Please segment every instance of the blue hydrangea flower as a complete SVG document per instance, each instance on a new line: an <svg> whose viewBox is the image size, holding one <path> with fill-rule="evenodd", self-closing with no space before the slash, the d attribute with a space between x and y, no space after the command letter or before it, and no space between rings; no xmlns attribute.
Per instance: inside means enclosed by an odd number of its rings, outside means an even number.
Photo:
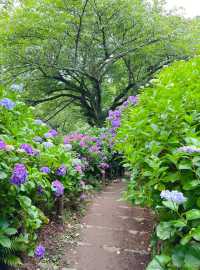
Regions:
<svg viewBox="0 0 200 270"><path fill-rule="evenodd" d="M68 151L72 150L72 145L70 144L65 144L64 147L65 150Z"/></svg>
<svg viewBox="0 0 200 270"><path fill-rule="evenodd" d="M41 125L45 123L41 120L41 119L37 119L33 122L37 125Z"/></svg>
<svg viewBox="0 0 200 270"><path fill-rule="evenodd" d="M64 193L64 187L62 183L58 180L56 180L52 182L52 189L55 193L55 196L58 197L62 196Z"/></svg>
<svg viewBox="0 0 200 270"><path fill-rule="evenodd" d="M200 153L200 148L198 148L194 146L185 146L178 148L177 152L178 151L179 152L194 153Z"/></svg>
<svg viewBox="0 0 200 270"><path fill-rule="evenodd" d="M168 201L171 201L177 204L184 204L182 203L186 202L187 198L185 197L184 196L182 192L174 191L173 191L166 190L162 191L160 195L162 199L164 199Z"/></svg>
<svg viewBox="0 0 200 270"><path fill-rule="evenodd" d="M28 174L26 168L24 164L17 163L14 168L11 178L11 183L15 185L19 186L24 183L26 182Z"/></svg>
<svg viewBox="0 0 200 270"><path fill-rule="evenodd" d="M51 142L43 142L43 146L46 148L50 148L54 146L55 145Z"/></svg>
<svg viewBox="0 0 200 270"><path fill-rule="evenodd" d="M8 98L3 98L0 102L0 106L2 106L9 110L12 110L15 106L16 105L13 101Z"/></svg>
<svg viewBox="0 0 200 270"><path fill-rule="evenodd" d="M40 143L44 140L39 136L37 136L33 138L33 141L39 143Z"/></svg>
<svg viewBox="0 0 200 270"><path fill-rule="evenodd" d="M49 167L45 166L40 168L40 172L47 174L49 174L51 171Z"/></svg>
<svg viewBox="0 0 200 270"><path fill-rule="evenodd" d="M45 247L41 245L38 245L35 250L35 257L39 259L42 259L45 255Z"/></svg>
<svg viewBox="0 0 200 270"><path fill-rule="evenodd" d="M11 90L17 92L21 93L22 92L23 92L24 85L22 83L20 84L12 84L11 86Z"/></svg>
<svg viewBox="0 0 200 270"><path fill-rule="evenodd" d="M65 165L61 165L56 171L56 175L61 176L65 176L66 174L67 169Z"/></svg>

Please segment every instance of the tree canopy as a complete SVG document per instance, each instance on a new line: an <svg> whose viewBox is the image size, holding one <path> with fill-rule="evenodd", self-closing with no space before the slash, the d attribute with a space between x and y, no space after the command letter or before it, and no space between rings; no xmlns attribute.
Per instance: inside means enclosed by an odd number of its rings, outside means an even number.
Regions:
<svg viewBox="0 0 200 270"><path fill-rule="evenodd" d="M125 101L129 95L137 94L139 89L151 80L153 76L159 69L177 59L184 59L195 54L195 48L190 46L191 22L178 16L164 13L164 6L163 1L154 1L151 5L148 1L134 0L35 0L21 0L15 8L3 10L0 23L0 42L2 49L0 60L2 68L2 79L8 83L23 83L26 90L25 95L30 104L36 105L46 102L52 104L53 116L63 111L71 104L79 107L90 125L102 125L109 111L114 109Z"/></svg>

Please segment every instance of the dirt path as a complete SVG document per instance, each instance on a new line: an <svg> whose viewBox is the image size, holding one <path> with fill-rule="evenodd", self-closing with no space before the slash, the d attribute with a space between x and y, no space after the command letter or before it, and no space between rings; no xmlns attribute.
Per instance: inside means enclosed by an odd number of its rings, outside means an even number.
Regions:
<svg viewBox="0 0 200 270"><path fill-rule="evenodd" d="M150 232L152 229L152 217L147 209L137 207L133 208L126 203L120 200L125 187L123 183L114 183L108 187L95 198L82 222L81 231L81 239L74 253L75 254L74 265L70 268L65 269L82 270L144 270L149 259L149 242Z"/></svg>

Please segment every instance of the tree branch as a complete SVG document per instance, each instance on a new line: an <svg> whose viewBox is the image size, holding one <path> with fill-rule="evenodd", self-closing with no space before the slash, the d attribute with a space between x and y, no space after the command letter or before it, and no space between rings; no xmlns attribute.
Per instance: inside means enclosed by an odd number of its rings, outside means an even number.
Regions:
<svg viewBox="0 0 200 270"><path fill-rule="evenodd" d="M42 99L34 100L27 100L27 102L34 106L38 105L38 104L50 101L55 100L61 97L70 97L76 100L80 100L81 98L77 96L75 96L71 94L60 94L58 95Z"/></svg>
<svg viewBox="0 0 200 270"><path fill-rule="evenodd" d="M70 100L63 106L58 110L52 114L49 118L46 119L47 122L54 118L54 117L62 111L68 106L73 103L74 99L73 98Z"/></svg>
<svg viewBox="0 0 200 270"><path fill-rule="evenodd" d="M79 24L76 38L75 43L75 54L74 59L75 57L75 65L77 62L78 52L79 42L81 34L82 23L83 21L83 17L86 10L87 5L89 1L90 0L86 0L84 5L83 8L82 12L79 19Z"/></svg>

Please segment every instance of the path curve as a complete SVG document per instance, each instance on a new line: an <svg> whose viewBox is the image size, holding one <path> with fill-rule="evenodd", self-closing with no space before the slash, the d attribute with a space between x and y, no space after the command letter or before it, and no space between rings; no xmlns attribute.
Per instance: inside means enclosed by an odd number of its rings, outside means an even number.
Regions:
<svg viewBox="0 0 200 270"><path fill-rule="evenodd" d="M119 183L114 183L106 188L103 192L99 193L91 204L85 217L83 218L81 228L81 237L75 252L75 263L71 269L76 270L144 270L150 258L150 251L149 247L150 235L153 225L153 217L147 209L131 206L121 200L122 194L125 188L125 184L121 182Z"/></svg>

